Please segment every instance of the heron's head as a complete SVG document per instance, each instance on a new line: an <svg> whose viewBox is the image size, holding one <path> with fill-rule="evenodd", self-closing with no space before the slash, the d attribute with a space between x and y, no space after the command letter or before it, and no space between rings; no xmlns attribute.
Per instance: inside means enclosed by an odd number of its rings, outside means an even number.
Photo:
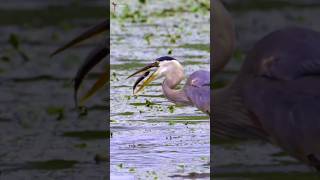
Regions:
<svg viewBox="0 0 320 180"><path fill-rule="evenodd" d="M156 59L155 62L151 63L140 69L128 77L128 78L132 77L136 75L140 75L140 76L135 83L133 87L133 94L136 94L142 90L142 89L153 81L162 77L173 79L181 80L178 79L184 75L182 66L175 58L168 56L164 56ZM151 74L149 73L152 72Z"/></svg>

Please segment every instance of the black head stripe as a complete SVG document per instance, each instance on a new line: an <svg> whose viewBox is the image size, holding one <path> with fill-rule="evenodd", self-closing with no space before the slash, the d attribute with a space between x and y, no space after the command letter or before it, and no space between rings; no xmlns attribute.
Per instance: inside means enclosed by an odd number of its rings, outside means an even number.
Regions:
<svg viewBox="0 0 320 180"><path fill-rule="evenodd" d="M175 58L168 56L163 56L158 58L157 57L156 61L166 61L177 60Z"/></svg>

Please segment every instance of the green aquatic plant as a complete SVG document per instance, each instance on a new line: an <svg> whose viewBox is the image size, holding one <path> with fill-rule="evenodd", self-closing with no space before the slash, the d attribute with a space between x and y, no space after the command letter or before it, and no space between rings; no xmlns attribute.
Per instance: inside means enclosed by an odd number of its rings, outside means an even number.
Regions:
<svg viewBox="0 0 320 180"><path fill-rule="evenodd" d="M12 47L21 57L25 62L29 61L29 58L24 51L22 51L20 47L21 41L18 35L13 33L11 33L9 37L8 42Z"/></svg>
<svg viewBox="0 0 320 180"><path fill-rule="evenodd" d="M181 35L178 33L170 33L168 29L167 33L168 34L162 35L166 37L168 42L172 44L176 44L176 43L180 38L181 40Z"/></svg>
<svg viewBox="0 0 320 180"><path fill-rule="evenodd" d="M131 98L131 96L129 95L125 95L125 98L128 100L132 99Z"/></svg>
<svg viewBox="0 0 320 180"><path fill-rule="evenodd" d="M123 113L118 113L118 115L122 116L126 116L133 115L135 113L133 112L121 112Z"/></svg>
<svg viewBox="0 0 320 180"><path fill-rule="evenodd" d="M119 78L118 78L116 73L114 72L112 72L110 80L113 81L119 81Z"/></svg>
<svg viewBox="0 0 320 180"><path fill-rule="evenodd" d="M171 126L176 124L176 122L172 120L171 119L168 123L168 125L170 125Z"/></svg>
<svg viewBox="0 0 320 180"><path fill-rule="evenodd" d="M96 163L97 164L103 161L106 162L110 162L110 159L107 155L103 154L96 154L94 158L94 159Z"/></svg>
<svg viewBox="0 0 320 180"><path fill-rule="evenodd" d="M185 165L183 164L179 164L178 167L182 170L186 169L185 168Z"/></svg>
<svg viewBox="0 0 320 180"><path fill-rule="evenodd" d="M145 104L146 107L151 107L156 104L150 101L151 100L146 99Z"/></svg>
<svg viewBox="0 0 320 180"><path fill-rule="evenodd" d="M124 167L123 163L118 164L118 167L122 169Z"/></svg>
<svg viewBox="0 0 320 180"><path fill-rule="evenodd" d="M131 169L130 167L128 171L132 173L136 171L135 168L131 167Z"/></svg>
<svg viewBox="0 0 320 180"><path fill-rule="evenodd" d="M64 117L65 112L64 111L64 107L52 106L48 107L47 107L46 111L48 115L55 116L56 116L57 121L58 120L62 120Z"/></svg>
<svg viewBox="0 0 320 180"><path fill-rule="evenodd" d="M210 52L210 44L184 44L178 47L189 49L204 51Z"/></svg>
<svg viewBox="0 0 320 180"><path fill-rule="evenodd" d="M27 166L31 169L51 170L58 170L70 168L75 167L73 166L79 162L75 160L66 160L56 159L56 160L38 161L31 161L27 163Z"/></svg>
<svg viewBox="0 0 320 180"><path fill-rule="evenodd" d="M144 39L147 43L149 46L151 44L151 40L154 36L154 34L152 33L149 33L145 34L143 38L144 38Z"/></svg>
<svg viewBox="0 0 320 180"><path fill-rule="evenodd" d="M75 144L74 147L76 148L83 149L87 147L87 144L85 143L81 143L79 144Z"/></svg>
<svg viewBox="0 0 320 180"><path fill-rule="evenodd" d="M169 105L168 108L169 112L172 113L175 111L175 106L173 105Z"/></svg>
<svg viewBox="0 0 320 180"><path fill-rule="evenodd" d="M72 131L64 132L62 136L67 137L73 138L77 138L83 140L92 140L101 139L105 139L109 138L111 134L110 133L109 131L98 131L92 130L94 131L88 130L84 131Z"/></svg>
<svg viewBox="0 0 320 180"><path fill-rule="evenodd" d="M144 4L146 4L146 0L139 0L139 3Z"/></svg>
<svg viewBox="0 0 320 180"><path fill-rule="evenodd" d="M127 4L121 4L125 7L122 10L122 11L118 17L120 20L124 21L128 21L128 20L132 22L133 23L143 23L147 22L148 16L144 14L143 7L144 6L139 6L138 9L134 10Z"/></svg>
<svg viewBox="0 0 320 180"><path fill-rule="evenodd" d="M110 119L110 123L117 123L119 121L112 119Z"/></svg>

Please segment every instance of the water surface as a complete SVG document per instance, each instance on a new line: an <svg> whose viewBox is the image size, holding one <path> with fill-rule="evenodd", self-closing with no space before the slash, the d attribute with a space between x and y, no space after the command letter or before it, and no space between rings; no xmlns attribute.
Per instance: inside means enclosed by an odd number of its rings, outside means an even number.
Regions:
<svg viewBox="0 0 320 180"><path fill-rule="evenodd" d="M141 179L179 179L192 173L205 174L202 179L209 179L210 125L208 116L193 107L178 107L171 103L162 95L161 84L162 80L158 80L146 88L143 93L138 96L132 96L132 87L136 78L126 79L133 72L161 56L169 55L175 57L184 66L185 74L189 75L194 71L201 69L209 70L209 12L204 10L192 12L188 8L183 9L185 1L149 1L145 4L134 1L129 5L119 4L111 20L111 105L111 129L112 133L111 144L111 177L118 178L123 177ZM190 0L185 3L195 6Z"/></svg>

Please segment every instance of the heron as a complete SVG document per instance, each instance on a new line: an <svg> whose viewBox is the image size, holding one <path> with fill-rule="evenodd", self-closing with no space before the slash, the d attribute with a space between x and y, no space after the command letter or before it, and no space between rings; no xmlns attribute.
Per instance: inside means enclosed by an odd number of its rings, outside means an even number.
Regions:
<svg viewBox="0 0 320 180"><path fill-rule="evenodd" d="M300 161L314 167L319 171L320 169L320 145L319 141L320 137L320 32L302 27L285 27L265 35L262 39L258 40L248 52L238 74L230 84L223 88L213 91L214 100L213 105L213 116L212 120L213 126L213 136L228 138L248 139L255 138L263 140L278 146ZM234 29L231 17L228 15L221 2L217 0L212 0L214 17L213 24L213 43L214 71L219 72L230 59L235 44Z"/></svg>
<svg viewBox="0 0 320 180"><path fill-rule="evenodd" d="M133 89L133 93L136 94L142 90L146 86L156 79L164 78L162 85L162 90L166 98L170 101L176 104L181 105L191 105L196 107L200 110L205 113L210 114L210 72L205 70L199 70L192 73L188 78L185 85L182 89L175 89L185 77L183 67L178 60L172 57L168 56L163 56L158 58L153 62L135 72L128 77L129 78L140 74L141 76L137 80L134 85ZM154 72L150 74L151 70Z"/></svg>

